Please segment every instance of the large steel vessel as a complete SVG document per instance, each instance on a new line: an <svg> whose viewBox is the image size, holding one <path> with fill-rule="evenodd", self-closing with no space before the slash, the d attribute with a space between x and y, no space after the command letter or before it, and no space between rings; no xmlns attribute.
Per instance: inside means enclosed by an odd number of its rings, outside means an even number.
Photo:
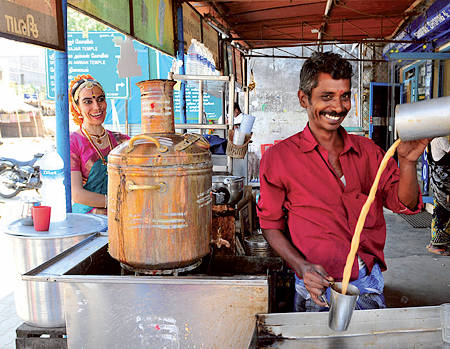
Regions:
<svg viewBox="0 0 450 349"><path fill-rule="evenodd" d="M22 220L13 221L8 227L6 232L12 245L14 256L14 262L17 274L17 280L15 288L15 298L16 310L19 317L29 325L41 327L58 327L65 326L64 311L62 304L62 287L55 283L46 283L20 280L20 275L25 273L45 262L78 243L94 233L106 230L107 224L105 216L69 213L66 220L50 224L49 232L35 231L33 226L26 226L22 224Z"/></svg>
<svg viewBox="0 0 450 349"><path fill-rule="evenodd" d="M141 272L184 268L195 265L204 256L209 253L210 235L212 220L211 206L212 164L209 143L199 134L175 134L173 107L173 86L176 82L169 80L151 80L137 83L141 90L141 117L143 134L135 136L112 151L108 157L108 208L109 252L112 257L120 261L125 268Z"/></svg>

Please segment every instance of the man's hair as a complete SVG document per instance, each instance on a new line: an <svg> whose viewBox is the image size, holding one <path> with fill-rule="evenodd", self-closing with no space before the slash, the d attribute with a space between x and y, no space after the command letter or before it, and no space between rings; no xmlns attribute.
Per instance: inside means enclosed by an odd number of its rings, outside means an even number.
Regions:
<svg viewBox="0 0 450 349"><path fill-rule="evenodd" d="M300 74L300 80L299 89L303 91L308 97L310 100L313 87L314 89L318 84L318 77L319 73L329 73L333 79L349 79L351 84L352 71L352 67L350 63L340 55L332 52L314 52L303 64Z"/></svg>
<svg viewBox="0 0 450 349"><path fill-rule="evenodd" d="M234 102L234 109L233 109L235 112L236 108L241 114L241 110L239 106L238 102Z"/></svg>

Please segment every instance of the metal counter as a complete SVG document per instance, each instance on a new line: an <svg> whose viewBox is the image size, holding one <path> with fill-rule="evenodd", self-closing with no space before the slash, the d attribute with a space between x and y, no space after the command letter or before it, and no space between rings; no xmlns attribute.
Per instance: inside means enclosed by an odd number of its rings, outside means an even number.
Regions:
<svg viewBox="0 0 450 349"><path fill-rule="evenodd" d="M107 252L108 237L101 234L89 238L33 270L23 276L24 280L55 282L62 282L64 287L64 305L68 338L68 347L73 349L124 348L239 348L248 348L255 330L255 314L268 312L268 284L266 276L240 276L222 277L203 274L184 276L146 276L120 275L119 263L111 258Z"/></svg>
<svg viewBox="0 0 450 349"><path fill-rule="evenodd" d="M440 349L447 348L442 340L439 306L431 306L429 307L399 308L392 308L376 310L359 310L354 312L348 330L344 332L336 332L328 328L328 313L295 313L261 314L257 316L257 331L252 348L290 349L335 348L345 349L376 348L396 348L400 349L407 348Z"/></svg>

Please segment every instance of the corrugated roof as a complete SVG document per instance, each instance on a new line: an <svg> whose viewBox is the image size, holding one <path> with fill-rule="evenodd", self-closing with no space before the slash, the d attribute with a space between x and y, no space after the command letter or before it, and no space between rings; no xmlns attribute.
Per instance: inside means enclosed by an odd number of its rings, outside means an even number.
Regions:
<svg viewBox="0 0 450 349"><path fill-rule="evenodd" d="M261 48L297 45L304 43L337 41L342 42L356 42L371 40L388 42L406 21L422 12L432 1L408 0L320 0L260 1L233 1L218 0L214 1L190 1L190 4L206 18L216 25L231 33L233 39L242 43L249 48Z"/></svg>

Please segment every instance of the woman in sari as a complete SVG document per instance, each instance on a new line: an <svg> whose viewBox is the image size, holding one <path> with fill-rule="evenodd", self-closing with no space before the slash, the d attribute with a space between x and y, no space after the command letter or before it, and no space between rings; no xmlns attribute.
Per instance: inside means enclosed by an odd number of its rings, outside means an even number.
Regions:
<svg viewBox="0 0 450 349"><path fill-rule="evenodd" d="M72 198L74 203L72 209L76 213L89 213L106 214L107 202L107 156L114 147L128 139L128 136L107 130L102 126L106 116L107 105L105 93L100 83L90 75L82 75L72 79L69 90L69 99L70 109L74 122L81 128L70 135L71 181Z"/></svg>

